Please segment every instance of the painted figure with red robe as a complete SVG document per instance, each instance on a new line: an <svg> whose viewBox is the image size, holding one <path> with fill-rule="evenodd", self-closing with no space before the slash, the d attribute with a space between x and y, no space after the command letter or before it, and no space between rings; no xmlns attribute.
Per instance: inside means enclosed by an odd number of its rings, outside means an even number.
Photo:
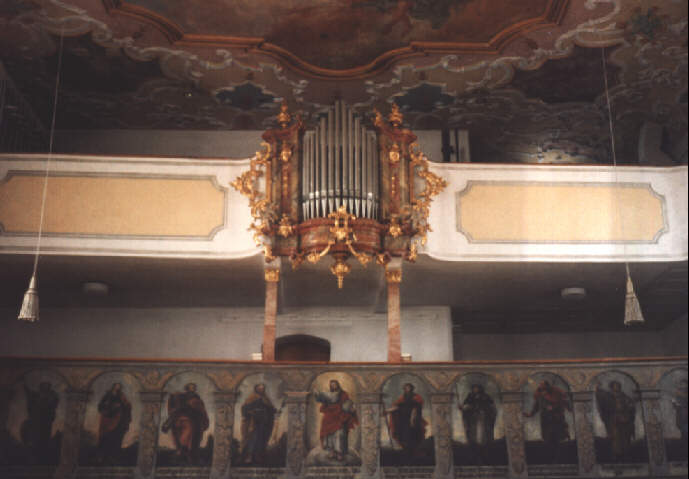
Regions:
<svg viewBox="0 0 689 479"><path fill-rule="evenodd" d="M407 458L413 457L418 446L424 441L427 424L426 420L422 417L422 412L424 401L420 395L414 392L415 388L412 383L406 383L403 387L403 394L393 403L391 408L386 410L390 418L390 434L395 441L402 447L403 452Z"/></svg>
<svg viewBox="0 0 689 479"><path fill-rule="evenodd" d="M171 394L168 400L168 418L162 426L162 431L166 433L169 431L172 435L176 450L176 455L182 457L189 465L197 465L199 461L199 448L203 434L209 428L209 420L203 400L196 392L196 386L193 382L185 385L184 392Z"/></svg>
<svg viewBox="0 0 689 479"><path fill-rule="evenodd" d="M523 413L527 417L531 417L538 412L540 412L540 421L541 437L550 450L553 462L556 462L558 457L561 443L569 439L569 430L565 415L566 410L571 411L571 405L567 393L558 387L553 385L549 381L545 380L539 384L534 394L534 404L531 411Z"/></svg>
<svg viewBox="0 0 689 479"><path fill-rule="evenodd" d="M355 407L347 392L342 390L337 380L331 380L329 384L330 392L315 392L315 400L321 404L320 409L322 416L320 431L320 440L322 448L328 453L328 458L343 462L348 452L348 434L358 423Z"/></svg>
<svg viewBox="0 0 689 479"><path fill-rule="evenodd" d="M111 465L117 465L121 450L123 438L129 429L131 418L131 405L124 393L120 383L114 383L101 399L98 405L98 411L100 415L98 438L98 449L99 461Z"/></svg>

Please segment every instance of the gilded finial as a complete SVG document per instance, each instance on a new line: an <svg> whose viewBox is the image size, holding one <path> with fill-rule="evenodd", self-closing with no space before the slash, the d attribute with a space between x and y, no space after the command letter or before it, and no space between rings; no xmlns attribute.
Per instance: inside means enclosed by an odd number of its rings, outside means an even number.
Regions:
<svg viewBox="0 0 689 479"><path fill-rule="evenodd" d="M288 124L289 124L291 120L291 116L288 111L288 106L286 100L283 99L282 104L281 102L280 112L277 117L278 122L282 128L286 128Z"/></svg>
<svg viewBox="0 0 689 479"><path fill-rule="evenodd" d="M395 127L401 126L403 121L403 116L397 104L393 102L392 104L391 111L388 117L389 122Z"/></svg>

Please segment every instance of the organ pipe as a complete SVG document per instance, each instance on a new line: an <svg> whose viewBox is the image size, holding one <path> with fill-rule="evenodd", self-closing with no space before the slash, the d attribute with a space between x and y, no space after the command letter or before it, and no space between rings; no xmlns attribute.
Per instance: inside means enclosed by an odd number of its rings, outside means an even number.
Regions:
<svg viewBox="0 0 689 479"><path fill-rule="evenodd" d="M378 155L375 132L366 128L361 117L345 104L338 101L327 113L322 116L314 129L305 132L303 142L304 169L302 187L302 212L304 220L326 217L343 204L349 213L362 218L376 219L378 210L376 203L378 199Z"/></svg>

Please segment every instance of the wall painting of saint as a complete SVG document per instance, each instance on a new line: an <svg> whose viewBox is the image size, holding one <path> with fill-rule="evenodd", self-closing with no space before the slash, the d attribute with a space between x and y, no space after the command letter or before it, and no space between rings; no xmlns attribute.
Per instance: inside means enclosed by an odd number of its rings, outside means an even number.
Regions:
<svg viewBox="0 0 689 479"><path fill-rule="evenodd" d="M236 400L232 452L232 467L285 467L287 431L287 416L284 392L284 384L277 376L261 373L248 376L240 384Z"/></svg>
<svg viewBox="0 0 689 479"><path fill-rule="evenodd" d="M138 381L128 374L115 372L102 375L93 382L90 389L91 395L85 413L85 417L81 435L81 442L79 464L94 467L136 467L139 439L139 426L141 414L140 389Z"/></svg>
<svg viewBox="0 0 689 479"><path fill-rule="evenodd" d="M66 407L65 393L67 386L63 378L56 373L46 370L36 370L28 373L13 387L6 424L0 432L0 464L16 466L56 466L59 462Z"/></svg>
<svg viewBox="0 0 689 479"><path fill-rule="evenodd" d="M425 382L418 377L410 374L397 374L387 379L383 386L383 409L381 417L380 437L381 445L381 466L429 466L434 464L434 448L431 424L431 411L428 390Z"/></svg>
<svg viewBox="0 0 689 479"><path fill-rule="evenodd" d="M162 406L159 433L157 467L206 467L210 466L212 459L214 440L213 432L214 428L215 410L213 395L216 388L207 377L194 373L183 373L170 379L164 389L167 394Z"/></svg>
<svg viewBox="0 0 689 479"><path fill-rule="evenodd" d="M648 455L645 440L645 431L643 421L643 413L639 398L638 384L626 374L614 371L609 371L600 374L593 380L594 396L594 410L593 421L597 461L602 464L637 463L644 463L648 461Z"/></svg>
<svg viewBox="0 0 689 479"><path fill-rule="evenodd" d="M578 461L572 400L569 385L560 377L551 373L538 373L529 377L527 382L522 389L524 396L524 407L523 412L526 456L528 464L577 464Z"/></svg>
<svg viewBox="0 0 689 479"><path fill-rule="evenodd" d="M683 369L676 369L665 375L660 382L662 419L663 425L663 435L666 447L667 458L668 462L686 462L687 458L689 429L688 424L688 403L687 370Z"/></svg>
<svg viewBox="0 0 689 479"><path fill-rule="evenodd" d="M454 463L458 466L502 466L507 465L507 454L503 420L503 411L499 387L493 379L486 375L478 373L471 373L462 376L455 386L455 401L452 412L452 423Z"/></svg>
<svg viewBox="0 0 689 479"><path fill-rule="evenodd" d="M307 409L307 447L309 451L305 462L305 466L356 466L362 464L358 451L360 446L359 407L357 403L357 392L355 383L350 375L335 372L321 374L314 381L311 388L311 395Z"/></svg>

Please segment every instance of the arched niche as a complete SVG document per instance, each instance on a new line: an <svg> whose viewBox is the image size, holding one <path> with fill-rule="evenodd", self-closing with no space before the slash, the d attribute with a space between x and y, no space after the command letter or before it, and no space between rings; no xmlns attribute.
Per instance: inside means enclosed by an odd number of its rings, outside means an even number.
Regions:
<svg viewBox="0 0 689 479"><path fill-rule="evenodd" d="M238 385L234 417L232 453L232 467L284 467L285 463L287 432L287 408L285 404L285 384L279 376L268 373L258 373L246 376Z"/></svg>
<svg viewBox="0 0 689 479"><path fill-rule="evenodd" d="M540 372L530 376L522 387L524 395L523 412L523 417L526 456L528 464L577 464L578 460L573 409L570 386L563 378L556 374L549 372Z"/></svg>
<svg viewBox="0 0 689 479"><path fill-rule="evenodd" d="M385 467L392 466L432 466L435 462L431 416L430 389L426 382L417 375L406 373L400 373L391 376L386 379L382 386L383 413L381 417L380 435L381 453L381 465Z"/></svg>
<svg viewBox="0 0 689 479"><path fill-rule="evenodd" d="M593 423L595 447L597 460L600 464L623 463L648 463L648 455L645 439L645 432L642 406L640 402L639 386L636 380L626 373L612 370L603 372L594 377L590 383L593 390Z"/></svg>
<svg viewBox="0 0 689 479"><path fill-rule="evenodd" d="M502 466L507 465L508 461L504 428L502 399L499 385L493 377L482 373L471 372L463 375L453 385L454 398L452 412L452 429L453 453L455 464L459 466L480 465Z"/></svg>
<svg viewBox="0 0 689 479"><path fill-rule="evenodd" d="M89 387L90 397L86 407L80 439L79 465L95 467L134 467L137 462L139 435L142 406L139 394L142 386L135 377L127 373L116 371L112 371L101 374L93 380Z"/></svg>
<svg viewBox="0 0 689 479"><path fill-rule="evenodd" d="M687 438L689 432L687 422L687 407L688 395L687 384L688 376L687 369L679 368L665 373L658 384L661 396L660 402L663 432L668 462L686 462L688 449Z"/></svg>
<svg viewBox="0 0 689 479"><path fill-rule="evenodd" d="M306 430L306 444L308 452L304 465L308 467L319 466L356 466L361 464L360 453L361 436L360 432L358 394L356 383L351 375L341 372L327 372L316 377L310 386L311 394L307 405ZM346 442L346 451L340 451L341 457L329 447L334 440L338 440L342 443ZM335 383L340 387L340 394L334 394L338 391L331 391L331 386ZM327 432L333 429L341 435L337 438ZM341 433L346 429L346 434ZM339 415L340 419L335 418Z"/></svg>
<svg viewBox="0 0 689 479"><path fill-rule="evenodd" d="M158 443L158 454L156 467L209 467L212 461L214 442L215 408L213 394L217 389L213 382L206 376L196 372L182 372L171 377L165 384L163 390L166 394L161 409Z"/></svg>
<svg viewBox="0 0 689 479"><path fill-rule="evenodd" d="M277 361L295 362L304 361L311 361L326 362L330 361L331 346L329 341L315 336L300 334L281 336L275 340L275 357Z"/></svg>
<svg viewBox="0 0 689 479"><path fill-rule="evenodd" d="M0 437L0 464L22 466L54 466L59 463L62 440L65 424L68 383L62 375L50 369L36 369L27 372L13 385L7 419Z"/></svg>

